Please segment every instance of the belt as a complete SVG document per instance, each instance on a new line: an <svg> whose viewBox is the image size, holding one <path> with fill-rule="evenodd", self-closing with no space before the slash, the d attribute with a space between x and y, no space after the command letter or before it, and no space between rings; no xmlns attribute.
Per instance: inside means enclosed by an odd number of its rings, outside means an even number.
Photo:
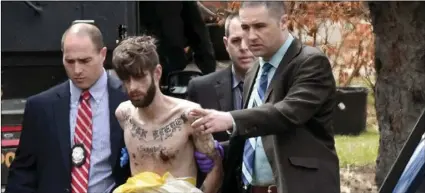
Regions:
<svg viewBox="0 0 425 193"><path fill-rule="evenodd" d="M250 186L249 189L249 191L247 192L252 193L277 193L277 189L276 185L271 185L269 186Z"/></svg>

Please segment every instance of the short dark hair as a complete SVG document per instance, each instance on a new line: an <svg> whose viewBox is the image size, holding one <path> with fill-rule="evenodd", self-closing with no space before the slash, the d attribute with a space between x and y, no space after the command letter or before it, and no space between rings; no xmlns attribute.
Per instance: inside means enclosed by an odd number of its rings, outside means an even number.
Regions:
<svg viewBox="0 0 425 193"><path fill-rule="evenodd" d="M61 50L63 50L64 46L64 41L66 37L67 34L71 32L78 35L88 36L91 40L94 45L96 50L99 51L104 47L103 36L99 29L99 28L92 24L84 23L74 23L65 31L62 37L61 42Z"/></svg>
<svg viewBox="0 0 425 193"><path fill-rule="evenodd" d="M151 36L143 35L141 36L135 36L129 37L120 42L118 46L114 49L112 61L113 67L116 73L121 80L127 80L131 77L140 77L145 75L145 71L153 72L155 68L159 63L159 59L157 51L156 43L156 39Z"/></svg>
<svg viewBox="0 0 425 193"><path fill-rule="evenodd" d="M225 36L228 37L230 35L229 30L230 24L233 19L238 18L239 18L238 12L231 12L231 14L230 12L226 18L225 23Z"/></svg>
<svg viewBox="0 0 425 193"><path fill-rule="evenodd" d="M245 1L241 3L240 9L242 9L248 7L253 7L262 6L266 7L266 9L270 11L271 15L272 15L278 19L280 19L285 13L285 3L282 1Z"/></svg>

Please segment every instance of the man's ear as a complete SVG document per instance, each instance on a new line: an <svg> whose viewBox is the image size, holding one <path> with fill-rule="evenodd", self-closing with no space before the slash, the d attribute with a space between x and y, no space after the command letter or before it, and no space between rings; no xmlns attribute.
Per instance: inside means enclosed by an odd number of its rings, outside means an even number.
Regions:
<svg viewBox="0 0 425 193"><path fill-rule="evenodd" d="M286 30L288 25L288 16L289 15L285 14L281 16L280 20L279 24L280 22L280 26L282 30Z"/></svg>
<svg viewBox="0 0 425 193"><path fill-rule="evenodd" d="M228 52L228 37L224 36L223 38L223 42L225 46L225 48Z"/></svg>
<svg viewBox="0 0 425 193"><path fill-rule="evenodd" d="M162 74L162 66L161 64L157 64L157 66L155 68L154 72L154 76L155 80L159 82L161 78Z"/></svg>
<svg viewBox="0 0 425 193"><path fill-rule="evenodd" d="M106 58L107 50L107 49L108 48L104 47L100 50L101 57L103 57L101 59L103 65Z"/></svg>

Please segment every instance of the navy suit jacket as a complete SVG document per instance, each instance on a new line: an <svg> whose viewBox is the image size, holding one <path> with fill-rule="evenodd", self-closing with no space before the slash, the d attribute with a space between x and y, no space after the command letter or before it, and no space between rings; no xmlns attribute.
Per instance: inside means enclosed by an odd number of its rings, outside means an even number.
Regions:
<svg viewBox="0 0 425 193"><path fill-rule="evenodd" d="M71 160L70 127L69 119L70 107L70 88L69 81L65 82L39 94L29 97L26 104L19 147L17 149L15 158L10 168L6 192L11 193L64 193L71 192ZM111 155L109 160L113 170L113 176L117 186L123 184L127 180L130 175L130 170L128 165L124 168L119 167L121 147L125 147L123 132L115 116L115 110L121 102L127 100L127 96L123 91L121 82L116 78L112 76L108 76L108 85L110 116L110 127Z"/></svg>

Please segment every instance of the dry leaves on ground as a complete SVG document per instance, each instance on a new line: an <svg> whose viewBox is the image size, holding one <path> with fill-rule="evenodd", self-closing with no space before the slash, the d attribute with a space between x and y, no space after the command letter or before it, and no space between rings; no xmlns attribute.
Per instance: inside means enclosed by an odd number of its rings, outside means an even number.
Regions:
<svg viewBox="0 0 425 193"><path fill-rule="evenodd" d="M375 185L375 167L374 165L370 165L368 166L362 166L354 167L340 168L341 188L341 193L377 193L377 188Z"/></svg>

